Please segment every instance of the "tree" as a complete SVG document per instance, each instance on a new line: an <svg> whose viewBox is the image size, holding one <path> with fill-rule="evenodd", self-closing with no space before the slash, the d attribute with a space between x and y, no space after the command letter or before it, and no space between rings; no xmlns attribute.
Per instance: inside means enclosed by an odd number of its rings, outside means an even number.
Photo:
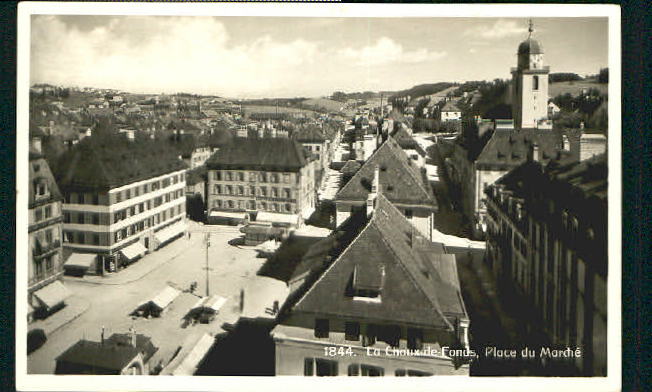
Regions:
<svg viewBox="0 0 652 392"><path fill-rule="evenodd" d="M601 83L608 83L609 79L609 72L608 68L601 68L598 77L598 82Z"/></svg>

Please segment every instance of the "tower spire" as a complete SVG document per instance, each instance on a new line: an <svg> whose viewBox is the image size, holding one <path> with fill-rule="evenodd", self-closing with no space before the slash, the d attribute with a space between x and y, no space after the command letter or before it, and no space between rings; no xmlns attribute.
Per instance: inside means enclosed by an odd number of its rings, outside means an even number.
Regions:
<svg viewBox="0 0 652 392"><path fill-rule="evenodd" d="M528 29L529 35L528 33L528 38L531 38L531 36L534 31L534 27L532 19L529 19L528 24L529 25Z"/></svg>

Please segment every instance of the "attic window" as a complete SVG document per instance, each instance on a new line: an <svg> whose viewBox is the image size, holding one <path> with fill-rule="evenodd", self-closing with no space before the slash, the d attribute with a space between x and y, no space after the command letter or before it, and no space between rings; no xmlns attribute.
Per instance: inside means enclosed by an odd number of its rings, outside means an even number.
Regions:
<svg viewBox="0 0 652 392"><path fill-rule="evenodd" d="M385 172L387 169L387 167L383 165L383 166L380 167L380 171Z"/></svg>
<svg viewBox="0 0 652 392"><path fill-rule="evenodd" d="M33 165L34 171L37 172L40 170L40 164L37 163Z"/></svg>
<svg viewBox="0 0 652 392"><path fill-rule="evenodd" d="M386 189L388 191L393 191L394 189L393 185L388 185Z"/></svg>
<svg viewBox="0 0 652 392"><path fill-rule="evenodd" d="M354 268L351 285L351 292L354 300L377 302L381 302L381 295L382 287L384 282L385 270L383 265L366 268L364 268L357 265Z"/></svg>

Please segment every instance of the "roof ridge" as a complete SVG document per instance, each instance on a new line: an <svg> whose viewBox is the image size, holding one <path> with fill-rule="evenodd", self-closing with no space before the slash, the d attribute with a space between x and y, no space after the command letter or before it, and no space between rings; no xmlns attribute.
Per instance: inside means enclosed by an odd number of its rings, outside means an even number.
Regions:
<svg viewBox="0 0 652 392"><path fill-rule="evenodd" d="M352 181L358 178L356 177L362 176L361 172L363 167L374 158L385 145L390 138L391 138L391 134L386 141L372 153L372 155L362 164L360 168L344 186L336 193L335 197L337 200L337 195L344 192L348 187L353 187L354 181Z"/></svg>
<svg viewBox="0 0 652 392"><path fill-rule="evenodd" d="M432 195L426 188L422 178L416 177L417 173L414 171L419 169L411 166L413 165L407 163L410 159L400 146L399 147L400 153L404 155L407 160L403 159L403 156L396 156L401 163L412 176L412 177L417 183L421 190L424 191L428 199L432 199ZM395 154L399 154L399 152L394 148ZM398 147L398 142L397 145Z"/></svg>

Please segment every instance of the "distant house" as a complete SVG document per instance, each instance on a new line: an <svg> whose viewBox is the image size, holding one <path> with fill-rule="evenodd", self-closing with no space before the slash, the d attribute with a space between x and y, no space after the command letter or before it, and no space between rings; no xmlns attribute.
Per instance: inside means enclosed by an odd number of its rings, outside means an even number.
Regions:
<svg viewBox="0 0 652 392"><path fill-rule="evenodd" d="M554 116L560 112L560 108L553 102L551 100L548 104L548 119L552 119Z"/></svg>
<svg viewBox="0 0 652 392"><path fill-rule="evenodd" d="M107 339L102 338L100 342L85 340L80 340L56 358L55 374L64 375L149 375L151 371L149 360L159 350L153 344L149 337L133 332L125 334L114 334Z"/></svg>
<svg viewBox="0 0 652 392"><path fill-rule="evenodd" d="M457 121L461 120L462 116L461 110L454 101L447 101L443 107L440 112L440 121L444 122L453 120Z"/></svg>

